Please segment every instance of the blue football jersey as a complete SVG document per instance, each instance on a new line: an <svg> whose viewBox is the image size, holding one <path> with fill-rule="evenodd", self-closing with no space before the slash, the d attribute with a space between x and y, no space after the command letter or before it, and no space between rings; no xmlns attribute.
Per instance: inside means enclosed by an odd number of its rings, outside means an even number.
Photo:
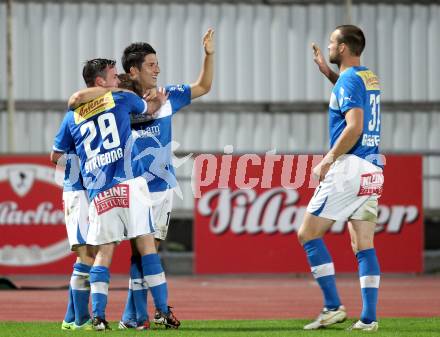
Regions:
<svg viewBox="0 0 440 337"><path fill-rule="evenodd" d="M65 170L65 174L63 184L63 190L67 192L68 191L72 191L85 190L85 187L83 185L83 181L80 170L80 164L79 159L75 152L76 151L72 151L67 154L67 160Z"/></svg>
<svg viewBox="0 0 440 337"><path fill-rule="evenodd" d="M55 138L53 150L68 153L73 146L80 159L81 173L83 177L83 183L88 192L90 200L94 198L97 194L110 188L123 181L141 176L145 171L141 161L132 162L131 157L137 153L131 133L129 113L140 114L147 111L147 103L134 94L126 92L109 92L73 110L68 111L63 122L67 124L67 131Z"/></svg>
<svg viewBox="0 0 440 337"><path fill-rule="evenodd" d="M166 87L166 90L169 95L167 102L161 107L152 120L146 121L141 118L132 117L132 123L133 133L135 136L140 158L147 170L143 175L147 181L150 192L164 191L177 185L174 169L172 163L172 116L179 110L191 103L191 90L190 85L184 85L171 85Z"/></svg>
<svg viewBox="0 0 440 337"><path fill-rule="evenodd" d="M78 156L76 155L74 146L68 150L60 150L54 145L52 150L59 152L66 152L66 160L65 173L63 183L63 191L70 191L85 190L83 183L82 177L80 171L80 165ZM66 137L71 138L70 129L69 131L67 120L68 119L64 118L58 131L55 137L55 144L59 143L60 140Z"/></svg>
<svg viewBox="0 0 440 337"><path fill-rule="evenodd" d="M378 155L379 150L381 126L380 103L380 90L379 81L376 75L366 67L360 66L349 68L342 72L332 91L329 107L329 124L330 146L332 148L346 126L345 113L351 109L355 108L359 108L363 110L363 133L357 142L348 153L370 161L379 166L382 164Z"/></svg>

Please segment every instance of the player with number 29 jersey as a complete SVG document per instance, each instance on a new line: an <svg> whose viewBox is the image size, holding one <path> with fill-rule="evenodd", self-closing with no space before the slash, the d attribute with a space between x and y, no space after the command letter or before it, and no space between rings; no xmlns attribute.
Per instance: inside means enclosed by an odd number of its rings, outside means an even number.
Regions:
<svg viewBox="0 0 440 337"><path fill-rule="evenodd" d="M81 173L83 177L84 186L88 191L89 199L92 200L97 194L110 188L124 181L141 176L145 169L140 161L131 162L131 150L136 151L132 141L129 114L140 114L147 111L147 103L134 94L126 92L109 92L104 95L93 100L81 106L74 110L68 111L55 138L53 150L59 152L68 152L74 145L81 163Z"/></svg>

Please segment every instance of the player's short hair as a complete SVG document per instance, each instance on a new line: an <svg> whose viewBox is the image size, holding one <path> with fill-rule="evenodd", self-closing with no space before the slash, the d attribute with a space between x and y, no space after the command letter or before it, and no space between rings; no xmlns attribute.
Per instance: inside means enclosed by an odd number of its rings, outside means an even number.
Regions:
<svg viewBox="0 0 440 337"><path fill-rule="evenodd" d="M122 56L122 60L121 60L123 68L126 73L130 73L130 68L134 66L135 67L140 70L143 62L146 55L151 54L157 54L153 47L149 44L144 42L137 42L131 44L127 47L125 49Z"/></svg>
<svg viewBox="0 0 440 337"><path fill-rule="evenodd" d="M97 58L96 59L92 59L85 62L82 75L87 87L93 87L97 77L105 77L107 67L113 68L116 64L116 60Z"/></svg>
<svg viewBox="0 0 440 337"><path fill-rule="evenodd" d="M365 38L364 34L360 28L356 26L352 25L341 25L335 28L340 31L339 39L338 43L345 43L348 47L353 55L360 56L363 51L365 47Z"/></svg>
<svg viewBox="0 0 440 337"><path fill-rule="evenodd" d="M130 90L137 94L137 95L142 97L143 96L143 92L142 87L138 81L134 79L131 78L129 74L119 74L118 77L120 81L120 83L118 87Z"/></svg>

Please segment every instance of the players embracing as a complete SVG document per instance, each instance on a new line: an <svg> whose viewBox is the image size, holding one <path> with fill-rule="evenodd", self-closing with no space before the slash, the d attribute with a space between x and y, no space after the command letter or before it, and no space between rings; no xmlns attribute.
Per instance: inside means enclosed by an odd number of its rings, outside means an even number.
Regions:
<svg viewBox="0 0 440 337"><path fill-rule="evenodd" d="M174 189L177 185L172 159L172 119L175 113L184 107L190 104L192 100L206 94L210 91L213 79L214 63L214 30L210 28L204 35L202 41L204 52L204 60L197 80L190 84L168 85L164 88L168 98L152 118L142 116L132 116L132 127L136 145L140 152L139 156L149 170L144 175L147 180L153 204L153 211L156 227L155 239L157 248L166 238L172 209ZM143 42L129 44L124 51L122 58L122 65L125 71L132 79L140 84L144 92L148 92L157 88L157 78L160 72L158 58L154 49L150 44ZM149 320L147 312L147 300L148 286L144 283L139 287L139 277L142 273L142 266L139 262L139 255L132 243L132 252L130 272L130 280L126 306L121 320L119 324L119 329L134 328L138 329L149 326ZM157 310L157 303L154 323L163 324L162 319Z"/></svg>
<svg viewBox="0 0 440 337"><path fill-rule="evenodd" d="M143 273L143 279L149 286L164 320L178 327L180 323L169 309L167 300L168 296L166 279L157 252L153 237L155 230L147 182L141 175L146 171L141 161L131 161L132 152L137 150L132 141L130 122L130 114L146 114L148 107L147 103L132 92L120 92L117 88L110 92L109 88L119 84L114 61L105 59L95 59L87 62L84 67L83 76L88 87L100 86L107 92L91 101L67 112L54 142L52 158L55 162L65 154L73 151L78 155L80 162L80 170L90 203L88 215L89 221L86 243L96 248L96 255L90 271L90 283L93 318L91 324L95 330L110 330L105 314L110 276L109 268L116 245L125 238L134 239L141 258Z"/></svg>
<svg viewBox="0 0 440 337"><path fill-rule="evenodd" d="M168 305L166 281L157 251L160 241L166 238L172 205L173 189L176 185L171 149L172 134L171 127L173 114L190 103L192 99L206 94L211 89L213 73L213 30L209 29L203 39L205 57L199 79L191 85L172 85L165 88L166 93L157 89L157 77L160 71L154 49L148 43L135 43L126 48L122 60L130 78L124 77L124 84L141 96L151 91L155 93L149 97L148 115L146 105L141 113L141 99L132 93L120 92L114 61L102 59L91 60L86 63L83 74L90 72L89 80L84 76L88 88L75 93L69 100L69 106L74 107L65 117L55 140L52 156L54 163L69 152L77 153L81 161L81 170L90 201L89 212L90 227L87 233L87 244L97 248L96 258L90 271L90 281L92 297L93 320L79 325L63 321L62 329L87 329L90 325L96 330L106 330L110 328L105 318L105 308L108 294L109 268L115 245L123 239L131 239L133 254L131 261L129 290L127 304L119 328L149 329L149 321L146 309L147 290L151 290L156 308L154 322L176 329L180 324ZM74 306L69 302L66 318L75 319L79 314L73 310ZM130 125L129 113L133 114L131 120L135 132L131 135L126 127ZM81 305L87 307L89 291L83 294ZM84 288L88 287L88 275L84 275ZM82 207L88 206L84 200ZM158 130L157 134L150 130Z"/></svg>

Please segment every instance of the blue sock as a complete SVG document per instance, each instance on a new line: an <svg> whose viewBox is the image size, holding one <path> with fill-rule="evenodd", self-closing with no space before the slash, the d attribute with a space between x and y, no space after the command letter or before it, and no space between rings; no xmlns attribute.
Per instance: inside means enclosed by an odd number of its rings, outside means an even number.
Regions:
<svg viewBox="0 0 440 337"><path fill-rule="evenodd" d="M66 313L64 319L65 322L70 323L74 321L75 319L74 305L73 304L72 290L70 286L69 284L69 290L68 295L69 293L68 302Z"/></svg>
<svg viewBox="0 0 440 337"><path fill-rule="evenodd" d="M128 322L130 321L135 322L136 320L136 309L134 304L133 295L130 287L127 294L126 306L125 304L125 306L122 317L122 321L124 322ZM129 281L129 288L131 284L131 278Z"/></svg>
<svg viewBox="0 0 440 337"><path fill-rule="evenodd" d="M378 260L376 255L375 248L359 251L356 255L358 260L360 281L363 306L361 316L361 322L368 324L376 320L376 311L378 295L378 290L380 282L380 269Z"/></svg>
<svg viewBox="0 0 440 337"><path fill-rule="evenodd" d="M135 256L131 256L130 276L129 287L126 306L125 307L122 319L124 322L129 321L135 321L139 324L143 324L148 318L147 311L147 297L146 290L144 286L145 280L144 282L142 270L141 257Z"/></svg>
<svg viewBox="0 0 440 337"><path fill-rule="evenodd" d="M309 264L313 275L321 288L324 298L324 306L330 310L337 309L341 304L336 285L334 265L333 264L332 259L327 249L323 240L320 238L306 242L303 247L306 253Z"/></svg>
<svg viewBox="0 0 440 337"><path fill-rule="evenodd" d="M158 254L150 254L142 256L142 266L144 278L146 284L150 290L154 300L155 307L164 313L168 313L168 295L167 284L164 272L161 263L160 258Z"/></svg>
<svg viewBox="0 0 440 337"><path fill-rule="evenodd" d="M74 270L71 278L70 287L72 290L72 294L75 313L75 325L83 325L86 321L90 319L89 309L88 309L90 293L90 284L89 279L91 266L85 264L79 263L74 263Z"/></svg>
<svg viewBox="0 0 440 337"><path fill-rule="evenodd" d="M105 311L107 303L109 282L110 278L109 268L102 266L93 266L90 271L90 280L92 303L92 307L93 317L99 317L105 320Z"/></svg>

